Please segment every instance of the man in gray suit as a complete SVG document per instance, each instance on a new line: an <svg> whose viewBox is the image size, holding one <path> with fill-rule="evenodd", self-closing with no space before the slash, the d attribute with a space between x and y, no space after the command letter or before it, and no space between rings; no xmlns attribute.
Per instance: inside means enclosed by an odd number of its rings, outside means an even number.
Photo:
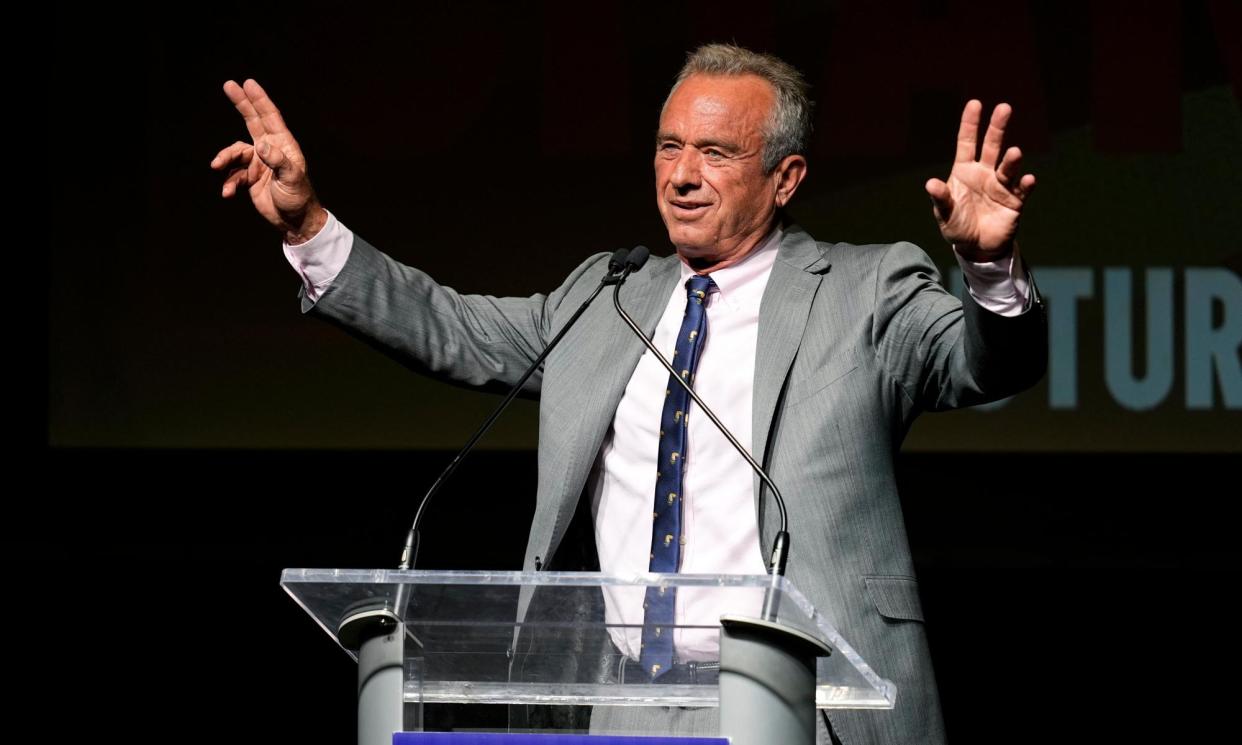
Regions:
<svg viewBox="0 0 1242 745"><path fill-rule="evenodd" d="M821 742L941 743L944 737L914 572L895 486L894 461L902 439L918 412L978 404L1012 394L1038 381L1045 368L1046 334L1043 310L1014 243L1018 219L1035 177L1020 174L1021 152L1001 147L1010 107L997 105L977 153L982 105L972 100L964 109L952 174L926 184L943 237L953 246L971 287L964 303L945 292L930 258L912 243L864 246L819 242L780 216L805 176L809 105L800 75L778 59L727 45L708 45L691 54L661 112L655 155L657 202L677 255L655 259L623 289L623 302L646 332L671 353L682 341L696 301L707 342L693 350L694 384L783 488L795 539L787 576L900 693L893 712L832 712L821 719ZM679 493L667 494L681 519L677 565L681 571L761 572L777 521L741 458L719 446L718 435L688 407L668 420L668 378L606 304L596 303L527 384L540 401L538 502L525 557L525 570L598 567L605 571L645 571L657 552L650 506L661 507L665 429L675 421L683 438ZM598 283L607 256L592 256L551 293L527 298L464 296L393 260L341 225L314 197L301 150L263 89L251 80L224 88L246 121L252 140L223 149L211 166L228 172L223 197L246 186L255 208L285 235L286 253L303 277L302 311L326 318L382 346L427 374L479 387L512 384ZM667 709L664 725L676 733L714 734L715 710ZM684 660L706 659L702 640L679 637L671 661L652 665L651 675L669 674ZM633 724L628 713L600 707L592 717L593 731L622 730ZM604 614L642 627L643 610L606 597ZM610 641L638 665L638 641L620 634Z"/></svg>

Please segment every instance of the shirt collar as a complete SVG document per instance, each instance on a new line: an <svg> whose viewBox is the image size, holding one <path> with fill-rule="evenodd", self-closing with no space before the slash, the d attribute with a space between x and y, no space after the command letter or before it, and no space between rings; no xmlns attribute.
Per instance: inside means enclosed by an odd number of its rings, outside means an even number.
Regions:
<svg viewBox="0 0 1242 745"><path fill-rule="evenodd" d="M779 222L761 243L739 262L710 273L720 300L733 309L737 309L742 305L760 301L770 272L774 264L783 234ZM685 282L696 273L682 260L681 267L680 286L684 287Z"/></svg>

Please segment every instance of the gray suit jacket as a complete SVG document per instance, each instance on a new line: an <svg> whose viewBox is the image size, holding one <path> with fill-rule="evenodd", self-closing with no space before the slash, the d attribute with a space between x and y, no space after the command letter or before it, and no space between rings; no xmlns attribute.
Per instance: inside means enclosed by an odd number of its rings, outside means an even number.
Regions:
<svg viewBox="0 0 1242 745"><path fill-rule="evenodd" d="M1030 386L1043 375L1046 362L1046 321L1041 301L1018 317L1002 317L946 293L932 261L914 244L859 245L818 243L796 225L787 226L761 305L753 399L753 455L766 466L786 497L793 540L787 576L880 674L899 686L895 712L830 712L834 733L845 743L936 743L944 738L919 596L895 482L894 461L906 431L920 411L949 409L998 399ZM607 254L590 257L550 294L517 299L462 295L397 262L356 236L349 260L332 285L313 303L301 293L303 311L329 319L423 372L464 385L502 389L513 383L596 285L606 269ZM526 551L525 570L554 563L579 504L593 462L643 348L622 323L605 297L592 306L528 383L526 393L540 397L537 506ZM622 303L650 335L680 275L678 258L654 258L621 289ZM778 528L776 511L754 481L764 554Z"/></svg>

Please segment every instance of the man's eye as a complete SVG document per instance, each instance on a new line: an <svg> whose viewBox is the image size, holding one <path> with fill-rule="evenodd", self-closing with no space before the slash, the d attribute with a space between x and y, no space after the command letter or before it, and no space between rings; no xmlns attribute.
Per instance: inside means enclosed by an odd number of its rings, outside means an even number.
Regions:
<svg viewBox="0 0 1242 745"><path fill-rule="evenodd" d="M667 142L665 143L661 143L658 149L661 152L674 152L680 148L674 143Z"/></svg>
<svg viewBox="0 0 1242 745"><path fill-rule="evenodd" d="M709 149L705 151L705 156L712 160L719 160L724 157L723 153L717 150L713 149Z"/></svg>

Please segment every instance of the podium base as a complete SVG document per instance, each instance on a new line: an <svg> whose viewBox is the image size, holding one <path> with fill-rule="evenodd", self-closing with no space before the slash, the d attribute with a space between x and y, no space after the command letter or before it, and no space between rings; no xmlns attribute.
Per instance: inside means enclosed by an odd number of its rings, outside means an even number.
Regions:
<svg viewBox="0 0 1242 745"><path fill-rule="evenodd" d="M788 745L814 745L816 737L815 716L816 659L831 654L832 648L809 634L775 622L736 616L722 616L721 620L720 735L730 739L732 745L768 745L773 742Z"/></svg>
<svg viewBox="0 0 1242 745"><path fill-rule="evenodd" d="M393 612L385 607L360 608L342 620L338 630L338 640L357 651L358 667L357 738L358 745L392 745L393 733L404 730L403 700L404 696L404 655L403 650L404 626Z"/></svg>

